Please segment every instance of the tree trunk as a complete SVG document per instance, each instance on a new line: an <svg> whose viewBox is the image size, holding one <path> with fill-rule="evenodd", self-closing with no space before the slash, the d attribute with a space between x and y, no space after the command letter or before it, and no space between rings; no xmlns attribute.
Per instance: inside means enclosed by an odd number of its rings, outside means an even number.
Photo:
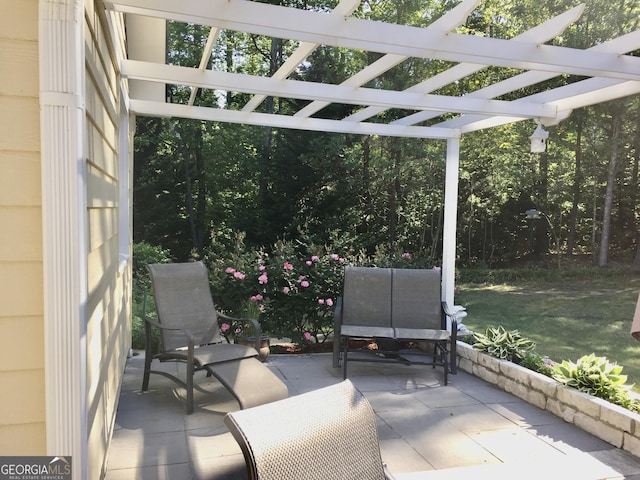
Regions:
<svg viewBox="0 0 640 480"><path fill-rule="evenodd" d="M259 169L260 173L259 184L258 203L260 215L259 222L259 234L268 235L270 230L268 227L268 221L265 217L265 213L269 211L268 204L269 200L268 195L268 186L270 181L270 177L274 130L270 125L264 129L265 134L263 144L263 150L260 159L260 165ZM269 56L269 75L270 77L277 71L279 62L282 39L271 38L271 46ZM266 114L273 114L275 110L275 100L272 96L266 98ZM267 237L258 239L261 241L266 241Z"/></svg>
<svg viewBox="0 0 640 480"><path fill-rule="evenodd" d="M610 237L611 225L611 219L614 197L614 187L617 170L618 148L618 141L621 117L620 113L616 111L612 114L611 133L611 151L607 179L605 198L604 202L601 239L599 251L598 265L601 267L607 265L608 259Z"/></svg>
<svg viewBox="0 0 640 480"><path fill-rule="evenodd" d="M389 236L389 247L391 252L395 252L397 241L398 217L398 209L400 198L400 174L401 152L401 148L397 138L390 138L388 143L389 147L389 152L392 164L392 177L389 186L389 193L388 202L389 210L388 214Z"/></svg>
<svg viewBox="0 0 640 480"><path fill-rule="evenodd" d="M547 152L545 151L539 155L539 199L538 197L540 207L545 213L549 214L549 205L548 194L549 184L548 179L549 161ZM538 222L538 233L535 238L536 245L534 249L537 255L549 253L549 240L548 229L546 223Z"/></svg>
<svg viewBox="0 0 640 480"><path fill-rule="evenodd" d="M201 121L197 132L197 136L196 149L194 153L196 165L196 188L195 221L195 237L194 246L199 258L201 258L204 250L204 241L207 231L206 213L207 187L205 163L203 148L203 130L206 126Z"/></svg>
<svg viewBox="0 0 640 480"><path fill-rule="evenodd" d="M576 127L575 161L573 192L572 206L569 218L568 225L569 229L567 243L567 256L572 256L575 244L576 226L581 198L582 174L582 140L583 122L582 115L579 115Z"/></svg>
<svg viewBox="0 0 640 480"><path fill-rule="evenodd" d="M185 135L182 136L181 142L185 168L185 186L186 190L185 194L187 211L189 223L192 248L200 257L203 253L205 232L206 182L204 168L204 157L202 151L203 146L202 137L202 125L200 124L194 130L194 141L191 149L184 142ZM191 169L191 162L193 158L195 168Z"/></svg>
<svg viewBox="0 0 640 480"><path fill-rule="evenodd" d="M640 228L638 224L638 219L640 215L638 203L638 190L639 186L638 182L639 178L640 156L640 100L638 100L636 110L635 150L634 161L631 184L632 190L631 204L634 211L636 219L635 226L636 251L633 263L639 266L640 262Z"/></svg>

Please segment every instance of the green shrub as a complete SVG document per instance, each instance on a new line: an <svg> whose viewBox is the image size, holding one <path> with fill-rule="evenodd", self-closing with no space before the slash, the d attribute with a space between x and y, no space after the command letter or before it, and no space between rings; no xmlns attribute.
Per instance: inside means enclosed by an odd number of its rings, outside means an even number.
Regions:
<svg viewBox="0 0 640 480"><path fill-rule="evenodd" d="M609 361L604 357L598 357L593 354L582 356L576 363L567 360L555 365L553 378L561 383L597 397L619 405L630 410L638 411L639 403L631 397L628 386L626 386L627 376L621 374L623 367Z"/></svg>
<svg viewBox="0 0 640 480"><path fill-rule="evenodd" d="M527 354L535 349L535 342L520 335L519 330L506 331L504 327L500 326L496 328L488 327L485 334L479 333L475 333L475 339L474 348L488 353L489 355L516 363L520 363Z"/></svg>
<svg viewBox="0 0 640 480"><path fill-rule="evenodd" d="M170 255L168 251L144 242L133 244L132 271L133 284L132 293L132 348L137 349L144 349L145 345L143 315L153 315L154 309L150 276L146 266L147 264L156 263L165 263L170 261ZM158 333L154 328L154 342L158 343Z"/></svg>
<svg viewBox="0 0 640 480"><path fill-rule="evenodd" d="M264 331L275 337L291 338L294 343L304 344L312 339L321 343L333 332L333 319L336 299L342 294L344 267L348 265L407 268L431 268L424 265L425 260L414 259L409 253L394 254L381 247L371 256L344 251L338 235L330 245L317 245L303 235L296 241L280 240L270 248L250 248L245 245L244 234L222 230L212 234L212 244L204 256L210 275L214 300L221 311L236 317L252 316L260 321Z"/></svg>
<svg viewBox="0 0 640 480"><path fill-rule="evenodd" d="M549 377L553 376L554 369L550 364L550 362L547 357L544 357L534 352L529 352L521 359L520 365L531 370L542 374Z"/></svg>
<svg viewBox="0 0 640 480"><path fill-rule="evenodd" d="M350 263L345 258L322 247L310 246L306 247L286 241L277 242L269 256L263 249L253 250L245 249L242 235L238 235L235 246L220 256L208 262L214 298L219 309L233 316L258 318L264 331L274 336L291 338L296 344L308 341L313 337L318 341L323 341L333 331L333 314L335 301L341 293L344 266Z"/></svg>

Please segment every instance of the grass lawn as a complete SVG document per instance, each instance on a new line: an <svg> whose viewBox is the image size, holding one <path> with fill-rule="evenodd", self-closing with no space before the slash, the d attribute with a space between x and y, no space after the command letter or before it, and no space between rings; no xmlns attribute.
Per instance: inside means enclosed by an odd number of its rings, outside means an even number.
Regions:
<svg viewBox="0 0 640 480"><path fill-rule="evenodd" d="M468 314L462 321L471 330L482 332L488 327L502 326L508 330L517 329L522 335L536 341L536 353L547 356L556 361L573 360L590 353L606 357L624 367L622 373L628 375L628 383L635 384L634 390L640 393L640 343L630 336L631 322L640 290L640 270L625 269L573 268L566 270L525 271L520 273L494 271L483 283L465 281L465 277L474 276L462 272L455 303L466 307Z"/></svg>

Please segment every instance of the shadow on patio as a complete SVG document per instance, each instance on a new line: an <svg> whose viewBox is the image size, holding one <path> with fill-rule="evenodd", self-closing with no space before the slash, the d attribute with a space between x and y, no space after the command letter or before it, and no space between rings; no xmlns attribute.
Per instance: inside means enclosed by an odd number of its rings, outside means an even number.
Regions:
<svg viewBox="0 0 640 480"><path fill-rule="evenodd" d="M348 378L364 393L376 412L383 460L399 480L420 479L512 479L517 478L640 479L640 459L600 440L570 424L462 371L450 378L448 387L442 386L442 370L427 367L386 364L353 363ZM140 391L144 358L142 353L129 359L123 382L115 429L109 453L107 480L136 479L245 479L244 461L239 448L223 423L224 413L239 408L232 396L212 378L198 375L199 391L195 396L195 413L189 416L185 414L184 391L162 376L152 374L149 393ZM271 355L266 364L284 380L293 395L341 381L341 370L332 368L331 354L308 355ZM165 364L164 368L176 370L176 365Z"/></svg>

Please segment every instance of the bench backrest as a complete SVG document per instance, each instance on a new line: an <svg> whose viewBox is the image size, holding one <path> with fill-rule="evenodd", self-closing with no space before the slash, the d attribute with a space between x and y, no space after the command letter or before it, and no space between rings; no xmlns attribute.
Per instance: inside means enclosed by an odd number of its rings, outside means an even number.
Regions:
<svg viewBox="0 0 640 480"><path fill-rule="evenodd" d="M446 324L441 305L441 278L439 270L413 269L400 269L365 267L346 267L344 278L342 325L392 328L425 329L446 329Z"/></svg>
<svg viewBox="0 0 640 480"><path fill-rule="evenodd" d="M392 310L392 316L391 323L393 328L426 329L446 329L446 323L441 304L441 276L439 270L413 269L393 269L393 275L391 300Z"/></svg>
<svg viewBox="0 0 640 480"><path fill-rule="evenodd" d="M391 269L360 267L346 267L344 278L342 323L346 325L384 327L391 328L391 282L392 274Z"/></svg>

